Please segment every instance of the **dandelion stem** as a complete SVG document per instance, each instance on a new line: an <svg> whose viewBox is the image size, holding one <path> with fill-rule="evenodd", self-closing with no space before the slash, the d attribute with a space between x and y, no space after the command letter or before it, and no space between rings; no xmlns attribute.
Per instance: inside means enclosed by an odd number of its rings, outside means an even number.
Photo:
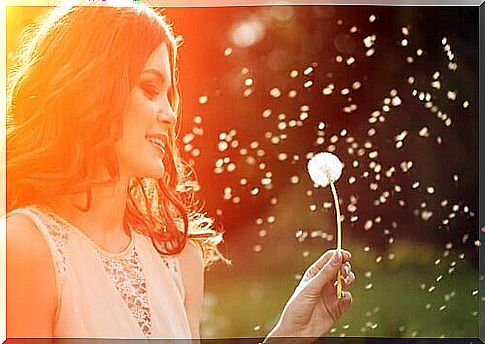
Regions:
<svg viewBox="0 0 485 344"><path fill-rule="evenodd" d="M340 208L339 204L338 195L336 189L332 180L330 180L330 184L334 200L336 212L337 224L337 250L340 251L342 246L341 219ZM339 268L338 272L337 287L337 297L340 299L342 296L341 270Z"/></svg>

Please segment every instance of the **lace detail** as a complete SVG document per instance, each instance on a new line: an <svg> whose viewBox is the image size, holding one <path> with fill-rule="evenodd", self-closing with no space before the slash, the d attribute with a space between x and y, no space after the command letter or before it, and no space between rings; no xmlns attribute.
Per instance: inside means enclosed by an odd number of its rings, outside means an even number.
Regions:
<svg viewBox="0 0 485 344"><path fill-rule="evenodd" d="M152 333L151 328L151 322L150 307L147 294L147 286L138 255L134 248L130 254L121 258L113 258L102 255L100 252L96 251L96 253L103 263L105 269L113 283L120 293L122 297L143 333L146 337L150 337Z"/></svg>
<svg viewBox="0 0 485 344"><path fill-rule="evenodd" d="M163 262L171 272L176 273L178 272L178 270L176 262L174 257L172 257L160 256Z"/></svg>
<svg viewBox="0 0 485 344"><path fill-rule="evenodd" d="M41 224L44 224L43 228L38 228L42 231L47 235L49 240L52 244L51 246L52 252L55 257L55 262L56 270L59 274L59 277L62 279L65 274L66 270L66 258L64 253L64 249L68 240L68 230L63 226L56 221L54 216L39 209L35 207L30 207L27 211L31 213Z"/></svg>

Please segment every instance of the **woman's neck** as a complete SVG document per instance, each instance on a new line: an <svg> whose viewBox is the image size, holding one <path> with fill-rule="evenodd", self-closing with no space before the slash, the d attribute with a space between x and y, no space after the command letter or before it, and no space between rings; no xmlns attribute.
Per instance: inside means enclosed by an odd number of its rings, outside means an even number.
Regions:
<svg viewBox="0 0 485 344"><path fill-rule="evenodd" d="M92 199L90 207L87 212L80 210L86 206L87 202L87 193L82 194L65 196L60 197L54 202L50 202L47 206L51 208L55 213L67 220L83 232L96 244L107 251L114 252L119 252L128 246L130 239L128 235L124 230L123 220L126 205L128 185L128 179L123 179L110 186L92 188Z"/></svg>

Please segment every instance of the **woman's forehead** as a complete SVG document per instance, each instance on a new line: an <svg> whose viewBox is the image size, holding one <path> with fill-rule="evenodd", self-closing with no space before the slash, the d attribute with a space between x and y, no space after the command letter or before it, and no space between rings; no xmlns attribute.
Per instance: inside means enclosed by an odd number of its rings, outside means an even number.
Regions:
<svg viewBox="0 0 485 344"><path fill-rule="evenodd" d="M153 70L157 71L166 79L170 79L170 70L171 72L169 55L167 46L165 42L163 42L156 48L154 50L147 60L143 68L143 72L148 71L153 71Z"/></svg>

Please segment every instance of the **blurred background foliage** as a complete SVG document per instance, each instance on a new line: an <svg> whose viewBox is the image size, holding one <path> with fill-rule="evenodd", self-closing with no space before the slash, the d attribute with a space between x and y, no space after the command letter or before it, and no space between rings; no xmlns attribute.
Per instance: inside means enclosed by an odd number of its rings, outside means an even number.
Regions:
<svg viewBox="0 0 485 344"><path fill-rule="evenodd" d="M478 191L478 7L283 6L213 8L168 8L163 11L186 41L180 51L179 64L183 107L181 145L185 158L193 163L200 179L200 196L209 212L226 231L223 253L234 261L232 268L221 264L208 269L202 335L206 337L263 337L275 324L282 309L306 268L326 250L335 247L335 220L330 190L314 187L307 176L305 164L312 153L327 150L336 153L346 165L337 185L344 215L343 229L344 247L353 252L352 266L358 279L352 289L354 306L334 327L329 336L408 337L478 337L478 325ZM7 11L7 48L9 65L13 58L19 32L46 7L9 7Z"/></svg>

